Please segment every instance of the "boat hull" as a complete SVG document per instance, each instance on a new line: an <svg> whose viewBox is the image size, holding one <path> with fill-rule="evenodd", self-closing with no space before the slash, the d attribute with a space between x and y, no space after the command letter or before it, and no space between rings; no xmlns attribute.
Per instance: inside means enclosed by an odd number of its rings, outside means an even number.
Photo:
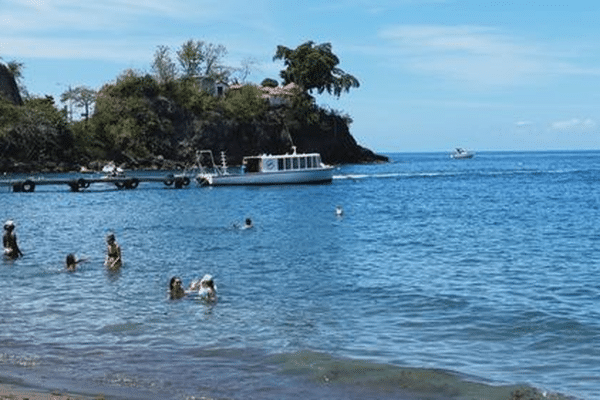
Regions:
<svg viewBox="0 0 600 400"><path fill-rule="evenodd" d="M198 175L198 183L213 186L228 186L251 185L277 185L300 184L309 184L330 183L333 178L333 167L288 171L265 172L238 174L226 174L222 175L202 174Z"/></svg>

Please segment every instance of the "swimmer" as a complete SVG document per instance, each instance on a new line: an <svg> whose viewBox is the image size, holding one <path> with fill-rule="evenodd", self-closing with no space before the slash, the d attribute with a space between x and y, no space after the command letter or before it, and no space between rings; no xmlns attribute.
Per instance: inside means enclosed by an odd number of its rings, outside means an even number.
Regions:
<svg viewBox="0 0 600 400"><path fill-rule="evenodd" d="M340 217L342 216L344 212L341 206L337 205L335 210L336 216Z"/></svg>
<svg viewBox="0 0 600 400"><path fill-rule="evenodd" d="M8 258L15 259L23 255L17 244L17 239L16 234L12 231L14 231L15 226L13 221L10 220L5 222L4 227L5 232L3 236L4 255Z"/></svg>
<svg viewBox="0 0 600 400"><path fill-rule="evenodd" d="M122 266L121 249L116 240L114 234L109 234L106 239L107 247L107 253L104 265L110 269L117 269Z"/></svg>
<svg viewBox="0 0 600 400"><path fill-rule="evenodd" d="M243 225L241 225L237 222L236 221L233 225L234 228L243 230L252 228L253 226L252 220L250 218L246 218L244 221Z"/></svg>
<svg viewBox="0 0 600 400"><path fill-rule="evenodd" d="M181 279L175 276L171 278L169 286L169 291L170 299L179 299L185 296L185 292L183 288Z"/></svg>
<svg viewBox="0 0 600 400"><path fill-rule="evenodd" d="M79 259L78 261L73 253L69 253L66 257L66 269L70 271L75 271L77 267L77 264L87 261L87 259Z"/></svg>
<svg viewBox="0 0 600 400"><path fill-rule="evenodd" d="M213 279L211 275L207 274L199 281L194 281L190 286L190 291L198 290L198 295L202 298L209 301L215 301L217 296L216 290L217 292L216 286Z"/></svg>

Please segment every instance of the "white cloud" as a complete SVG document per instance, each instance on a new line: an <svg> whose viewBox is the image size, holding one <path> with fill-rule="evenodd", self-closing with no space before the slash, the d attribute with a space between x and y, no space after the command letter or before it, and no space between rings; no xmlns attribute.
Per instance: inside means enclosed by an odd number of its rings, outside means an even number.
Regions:
<svg viewBox="0 0 600 400"><path fill-rule="evenodd" d="M546 48L546 46L507 34L498 29L482 26L463 25L459 26L429 25L398 25L380 31L379 36L390 45L390 52L395 55L394 62L418 73L431 75L475 85L489 86L500 85L516 85L531 82L540 82L552 75L561 74L598 74L600 70L575 67L566 56Z"/></svg>
<svg viewBox="0 0 600 400"><path fill-rule="evenodd" d="M589 131L595 129L596 125L595 121L589 118L582 120L578 118L572 118L572 119L561 121L552 122L550 125L550 129L558 131L578 131L582 132Z"/></svg>

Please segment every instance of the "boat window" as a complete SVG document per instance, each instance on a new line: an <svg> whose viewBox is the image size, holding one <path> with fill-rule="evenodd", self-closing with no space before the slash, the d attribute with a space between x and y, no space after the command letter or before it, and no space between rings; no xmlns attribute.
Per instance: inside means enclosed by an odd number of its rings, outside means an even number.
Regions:
<svg viewBox="0 0 600 400"><path fill-rule="evenodd" d="M312 168L312 157L307 157L307 168Z"/></svg>
<svg viewBox="0 0 600 400"><path fill-rule="evenodd" d="M318 156L313 156L313 168L319 168L320 165Z"/></svg>
<svg viewBox="0 0 600 400"><path fill-rule="evenodd" d="M278 161L278 170L284 170L284 160L281 158L279 158Z"/></svg>
<svg viewBox="0 0 600 400"><path fill-rule="evenodd" d="M306 167L306 159L307 158L304 157L300 158L300 167L301 169L305 169Z"/></svg>
<svg viewBox="0 0 600 400"><path fill-rule="evenodd" d="M286 168L287 170L291 169L291 159L287 158L286 157L285 162Z"/></svg>
<svg viewBox="0 0 600 400"><path fill-rule="evenodd" d="M250 158L245 160L246 172L259 172L259 159L254 158Z"/></svg>
<svg viewBox="0 0 600 400"><path fill-rule="evenodd" d="M295 158L293 160L293 169L298 169L298 160L299 159Z"/></svg>

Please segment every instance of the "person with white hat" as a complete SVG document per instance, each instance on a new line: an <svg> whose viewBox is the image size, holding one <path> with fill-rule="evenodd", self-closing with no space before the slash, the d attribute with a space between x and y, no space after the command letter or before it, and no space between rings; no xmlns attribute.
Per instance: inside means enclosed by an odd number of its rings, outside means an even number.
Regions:
<svg viewBox="0 0 600 400"><path fill-rule="evenodd" d="M3 240L4 254L6 258L15 259L23 255L17 244L17 239L16 235L14 231L15 226L13 220L9 220L5 222L4 227L5 232L3 236Z"/></svg>
<svg viewBox="0 0 600 400"><path fill-rule="evenodd" d="M207 273L200 281L195 281L191 283L189 291L191 292L197 290L198 290L198 295L199 297L208 301L215 301L217 297L216 288L213 277Z"/></svg>

